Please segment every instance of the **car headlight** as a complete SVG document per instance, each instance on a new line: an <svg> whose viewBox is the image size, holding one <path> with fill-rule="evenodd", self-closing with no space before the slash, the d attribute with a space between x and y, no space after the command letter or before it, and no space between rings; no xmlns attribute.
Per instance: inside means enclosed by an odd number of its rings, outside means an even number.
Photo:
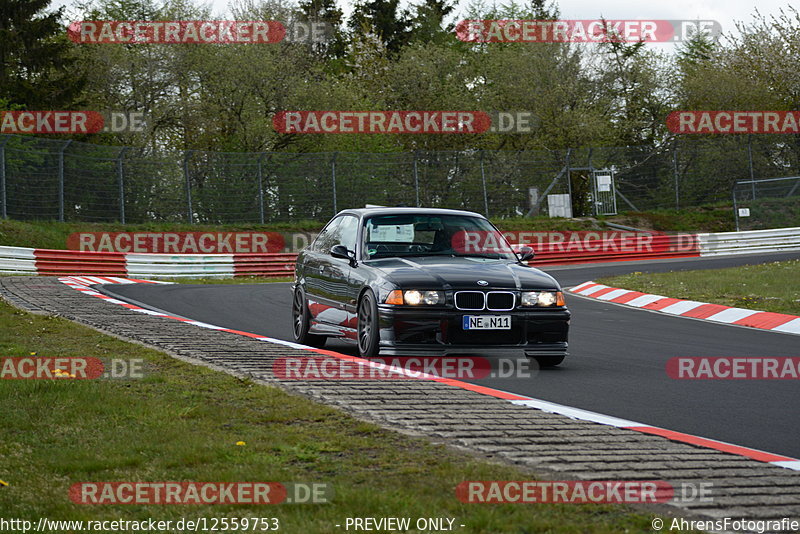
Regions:
<svg viewBox="0 0 800 534"><path fill-rule="evenodd" d="M536 306L543 307L564 306L565 304L563 293L554 291L526 291L521 293L521 306L526 307L531 307Z"/></svg>
<svg viewBox="0 0 800 534"><path fill-rule="evenodd" d="M405 290L394 290L390 292L385 301L387 304L416 306L421 305L433 305L444 304L445 298L443 292L439 291Z"/></svg>

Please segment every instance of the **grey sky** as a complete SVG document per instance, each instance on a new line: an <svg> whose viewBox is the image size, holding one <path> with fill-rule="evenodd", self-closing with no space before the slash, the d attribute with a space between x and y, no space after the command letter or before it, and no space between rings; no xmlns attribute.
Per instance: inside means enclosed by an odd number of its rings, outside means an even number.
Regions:
<svg viewBox="0 0 800 534"><path fill-rule="evenodd" d="M651 0L647 1L617 0L558 0L563 19L596 19L602 17L609 19L665 19L669 20L682 19L698 19L719 21L725 33L735 33L735 21L751 21L757 7L760 13L766 16L779 14L780 9L791 5L790 0L759 0L757 4L750 0ZM227 0L198 0L204 4L209 4L218 18L230 17ZM348 15L355 0L337 0L338 3ZM53 6L71 5L73 0L54 0ZM459 10L464 9L470 0L459 0ZM419 0L403 0L403 5L412 5ZM498 4L506 3L506 0L496 0ZM483 0L489 5L492 0ZM517 0L523 4L524 0Z"/></svg>

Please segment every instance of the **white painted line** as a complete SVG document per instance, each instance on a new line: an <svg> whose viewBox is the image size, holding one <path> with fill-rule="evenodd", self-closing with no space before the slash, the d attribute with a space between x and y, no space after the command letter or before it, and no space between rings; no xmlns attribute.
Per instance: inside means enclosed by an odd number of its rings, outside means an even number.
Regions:
<svg viewBox="0 0 800 534"><path fill-rule="evenodd" d="M707 320L712 321L726 323L732 323L739 320L761 312L752 310L748 310L740 308L729 308L706 318Z"/></svg>
<svg viewBox="0 0 800 534"><path fill-rule="evenodd" d="M790 461L783 461L769 462L770 464L786 468L797 471L800 471L800 460L794 460Z"/></svg>
<svg viewBox="0 0 800 534"><path fill-rule="evenodd" d="M800 334L800 318L797 318L782 325L772 328L773 331L776 331L789 333Z"/></svg>
<svg viewBox="0 0 800 534"><path fill-rule="evenodd" d="M509 401L514 404L539 409L546 412L560 414L575 419L583 420L620 428L647 426L643 424L577 408L575 408L537 399L531 399L529 400L521 400Z"/></svg>
<svg viewBox="0 0 800 534"><path fill-rule="evenodd" d="M687 300L679 302L658 310L664 313L675 315L680 315L686 312L694 309L705 304L701 302Z"/></svg>
<svg viewBox="0 0 800 534"><path fill-rule="evenodd" d="M254 338L259 341L263 341L282 345L294 348L305 350L313 350L313 347L307 346L300 344L288 341L267 337L261 337L259 338Z"/></svg>
<svg viewBox="0 0 800 534"><path fill-rule="evenodd" d="M635 307L643 307L649 304L665 298L664 296L647 294L636 298L626 303L624 305Z"/></svg>
<svg viewBox="0 0 800 534"><path fill-rule="evenodd" d="M596 300L602 300L607 301L631 293L631 290L619 289L615 290L600 296Z"/></svg>
<svg viewBox="0 0 800 534"><path fill-rule="evenodd" d="M134 311L146 314L148 315L157 316L167 317L167 314L162 313L142 308L136 308L132 310Z"/></svg>
<svg viewBox="0 0 800 534"><path fill-rule="evenodd" d="M216 330L227 330L227 328L214 325L198 321L188 321L188 324L191 324L204 328Z"/></svg>

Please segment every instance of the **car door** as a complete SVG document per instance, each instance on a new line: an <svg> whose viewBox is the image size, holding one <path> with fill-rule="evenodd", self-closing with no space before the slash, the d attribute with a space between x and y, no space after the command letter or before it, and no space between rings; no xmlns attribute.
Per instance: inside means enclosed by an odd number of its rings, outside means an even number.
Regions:
<svg viewBox="0 0 800 534"><path fill-rule="evenodd" d="M348 281L345 298L343 303L347 318L344 324L349 328L353 329L352 334L357 327L357 301L358 295L361 289L366 282L366 269L368 268L357 261L352 264L348 262ZM344 221L340 230L341 244L347 247L348 251L352 252L354 257L358 259L359 247L359 219L356 217L351 217Z"/></svg>
<svg viewBox="0 0 800 534"><path fill-rule="evenodd" d="M313 265L309 265L308 272L309 279L313 281L309 289L309 309L315 321L339 328L347 326L348 318L345 308L348 292L348 280L350 268L350 262L346 259L333 257L330 252L331 248L342 243L351 250L348 236L357 226L357 218L351 215L341 215L335 219L318 237L313 247Z"/></svg>
<svg viewBox="0 0 800 534"><path fill-rule="evenodd" d="M342 215L333 219L320 233L304 254L303 273L305 280L305 289L309 311L313 321L328 322L325 317L329 314L328 310L332 308L332 301L329 289L331 282L329 278L331 271L328 265L330 257L330 248L339 241L337 230L342 221Z"/></svg>

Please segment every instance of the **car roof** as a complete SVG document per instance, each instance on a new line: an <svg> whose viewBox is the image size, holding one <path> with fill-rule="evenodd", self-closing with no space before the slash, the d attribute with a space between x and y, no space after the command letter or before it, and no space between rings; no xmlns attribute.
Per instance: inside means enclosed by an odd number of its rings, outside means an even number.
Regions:
<svg viewBox="0 0 800 534"><path fill-rule="evenodd" d="M336 215L351 214L361 217L369 216L392 215L458 215L485 218L484 216L478 213L468 211L437 208L399 207L376 207L372 208L358 208L342 210Z"/></svg>

